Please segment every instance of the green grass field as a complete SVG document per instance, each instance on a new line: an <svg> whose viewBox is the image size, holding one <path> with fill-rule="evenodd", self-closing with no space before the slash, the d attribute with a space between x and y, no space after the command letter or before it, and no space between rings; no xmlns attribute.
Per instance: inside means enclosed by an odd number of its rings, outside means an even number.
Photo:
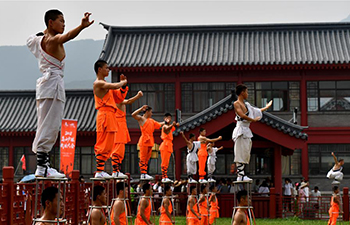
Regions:
<svg viewBox="0 0 350 225"><path fill-rule="evenodd" d="M328 221L322 220L302 220L298 218L290 218L286 219L257 219L256 222L257 225L292 225L296 224L313 225L326 225ZM230 225L231 221L231 218L219 218L216 222L217 225ZM182 225L186 225L186 221L185 217L176 217L176 224ZM347 225L350 223L348 222L337 222L337 225ZM156 224L160 224L159 223L158 221L159 217L156 217Z"/></svg>

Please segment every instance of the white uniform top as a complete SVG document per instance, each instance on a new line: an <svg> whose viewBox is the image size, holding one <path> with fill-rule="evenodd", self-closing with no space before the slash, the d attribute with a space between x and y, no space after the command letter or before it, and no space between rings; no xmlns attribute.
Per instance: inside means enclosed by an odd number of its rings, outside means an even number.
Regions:
<svg viewBox="0 0 350 225"><path fill-rule="evenodd" d="M234 142L241 136L243 136L243 138L252 138L253 136L253 135L249 127L251 122L246 120L240 121L238 116L236 116L236 119L237 123L235 129L234 129L232 134L232 138ZM263 118L262 117L262 113L260 109L258 108L252 107L247 101L245 104L247 108L249 113L247 116L253 119L257 117Z"/></svg>
<svg viewBox="0 0 350 225"><path fill-rule="evenodd" d="M208 151L208 157L207 164L215 165L217 156L216 155L217 150L218 152L218 148L216 147L212 147L212 151L210 154Z"/></svg>
<svg viewBox="0 0 350 225"><path fill-rule="evenodd" d="M61 101L65 103L65 94L63 77L64 67L65 63L64 60L60 61L56 58L50 55L43 50L41 46L41 43L44 36L42 35L31 35L27 40L27 46L34 55L38 60L39 68L43 75L43 76L37 79L36 88L36 100L45 99L52 99L56 98Z"/></svg>
<svg viewBox="0 0 350 225"><path fill-rule="evenodd" d="M198 157L197 152L201 145L200 141L193 141L193 145L192 149L188 149L187 147L188 156L187 154L187 160L190 162L196 162L198 161Z"/></svg>

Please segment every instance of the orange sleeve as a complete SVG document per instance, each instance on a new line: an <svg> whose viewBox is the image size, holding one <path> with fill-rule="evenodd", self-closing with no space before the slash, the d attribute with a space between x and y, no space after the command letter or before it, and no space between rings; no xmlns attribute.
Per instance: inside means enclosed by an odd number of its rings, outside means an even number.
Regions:
<svg viewBox="0 0 350 225"><path fill-rule="evenodd" d="M125 98L128 92L128 86L124 86L116 90L112 90L113 95L114 99L117 104L122 102Z"/></svg>
<svg viewBox="0 0 350 225"><path fill-rule="evenodd" d="M155 130L156 129L160 129L162 125L158 122L153 120Z"/></svg>

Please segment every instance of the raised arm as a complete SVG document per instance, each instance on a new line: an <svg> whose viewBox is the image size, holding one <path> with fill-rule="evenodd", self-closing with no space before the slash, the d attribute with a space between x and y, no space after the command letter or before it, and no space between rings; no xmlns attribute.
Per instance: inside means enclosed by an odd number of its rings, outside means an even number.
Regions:
<svg viewBox="0 0 350 225"><path fill-rule="evenodd" d="M339 163L336 156L335 155L333 151L332 153L331 153L334 159L336 165L337 164Z"/></svg>
<svg viewBox="0 0 350 225"><path fill-rule="evenodd" d="M138 114L142 111L145 111L146 110L148 106L146 105L145 105L140 108L136 110L132 113L132 117L136 120L138 121L142 119L142 118L143 117Z"/></svg>
<svg viewBox="0 0 350 225"><path fill-rule="evenodd" d="M125 80L115 83L110 83L103 81L97 81L96 84L96 88L105 89L110 89L114 90L120 88L126 84L127 82L127 80Z"/></svg>
<svg viewBox="0 0 350 225"><path fill-rule="evenodd" d="M164 124L166 125L163 125L164 132L167 134L169 133L174 126L179 126L179 124L174 121L172 124L168 125Z"/></svg>
<svg viewBox="0 0 350 225"><path fill-rule="evenodd" d="M199 141L203 143L206 142L216 142L222 139L222 136L217 137L219 138L210 139L205 137L201 137L200 136Z"/></svg>
<svg viewBox="0 0 350 225"><path fill-rule="evenodd" d="M259 121L260 119L260 117L257 117L253 119L244 114L239 103L236 101L235 103L234 101L234 106L236 114L241 118L248 121L255 122Z"/></svg>
<svg viewBox="0 0 350 225"><path fill-rule="evenodd" d="M223 149L223 146L222 146L218 148L217 151L218 151Z"/></svg>
<svg viewBox="0 0 350 225"><path fill-rule="evenodd" d="M265 111L272 106L273 101L271 99L268 104L263 108L259 109L263 112Z"/></svg>
<svg viewBox="0 0 350 225"><path fill-rule="evenodd" d="M136 95L131 98L124 100L123 103L124 104L128 105L133 103L134 102L138 99L142 97L143 96L143 92L141 91L139 91Z"/></svg>
<svg viewBox="0 0 350 225"><path fill-rule="evenodd" d="M59 44L63 44L68 41L73 39L84 29L88 27L95 22L94 21L93 19L90 23L89 19L89 15L90 17L91 13L86 12L83 17L80 25L77 27L69 31L65 34L59 35L55 35L55 37L51 40L56 42Z"/></svg>

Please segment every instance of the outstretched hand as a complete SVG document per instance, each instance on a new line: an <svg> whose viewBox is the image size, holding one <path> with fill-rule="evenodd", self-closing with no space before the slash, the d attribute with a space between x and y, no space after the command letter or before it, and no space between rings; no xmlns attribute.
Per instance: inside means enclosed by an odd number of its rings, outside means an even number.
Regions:
<svg viewBox="0 0 350 225"><path fill-rule="evenodd" d="M81 26L84 28L88 27L95 22L93 21L95 20L89 21L89 18L92 13L86 12L85 11L84 15L83 19L82 17Z"/></svg>
<svg viewBox="0 0 350 225"><path fill-rule="evenodd" d="M272 106L273 100L270 100L268 104L267 103L266 107L269 108Z"/></svg>

